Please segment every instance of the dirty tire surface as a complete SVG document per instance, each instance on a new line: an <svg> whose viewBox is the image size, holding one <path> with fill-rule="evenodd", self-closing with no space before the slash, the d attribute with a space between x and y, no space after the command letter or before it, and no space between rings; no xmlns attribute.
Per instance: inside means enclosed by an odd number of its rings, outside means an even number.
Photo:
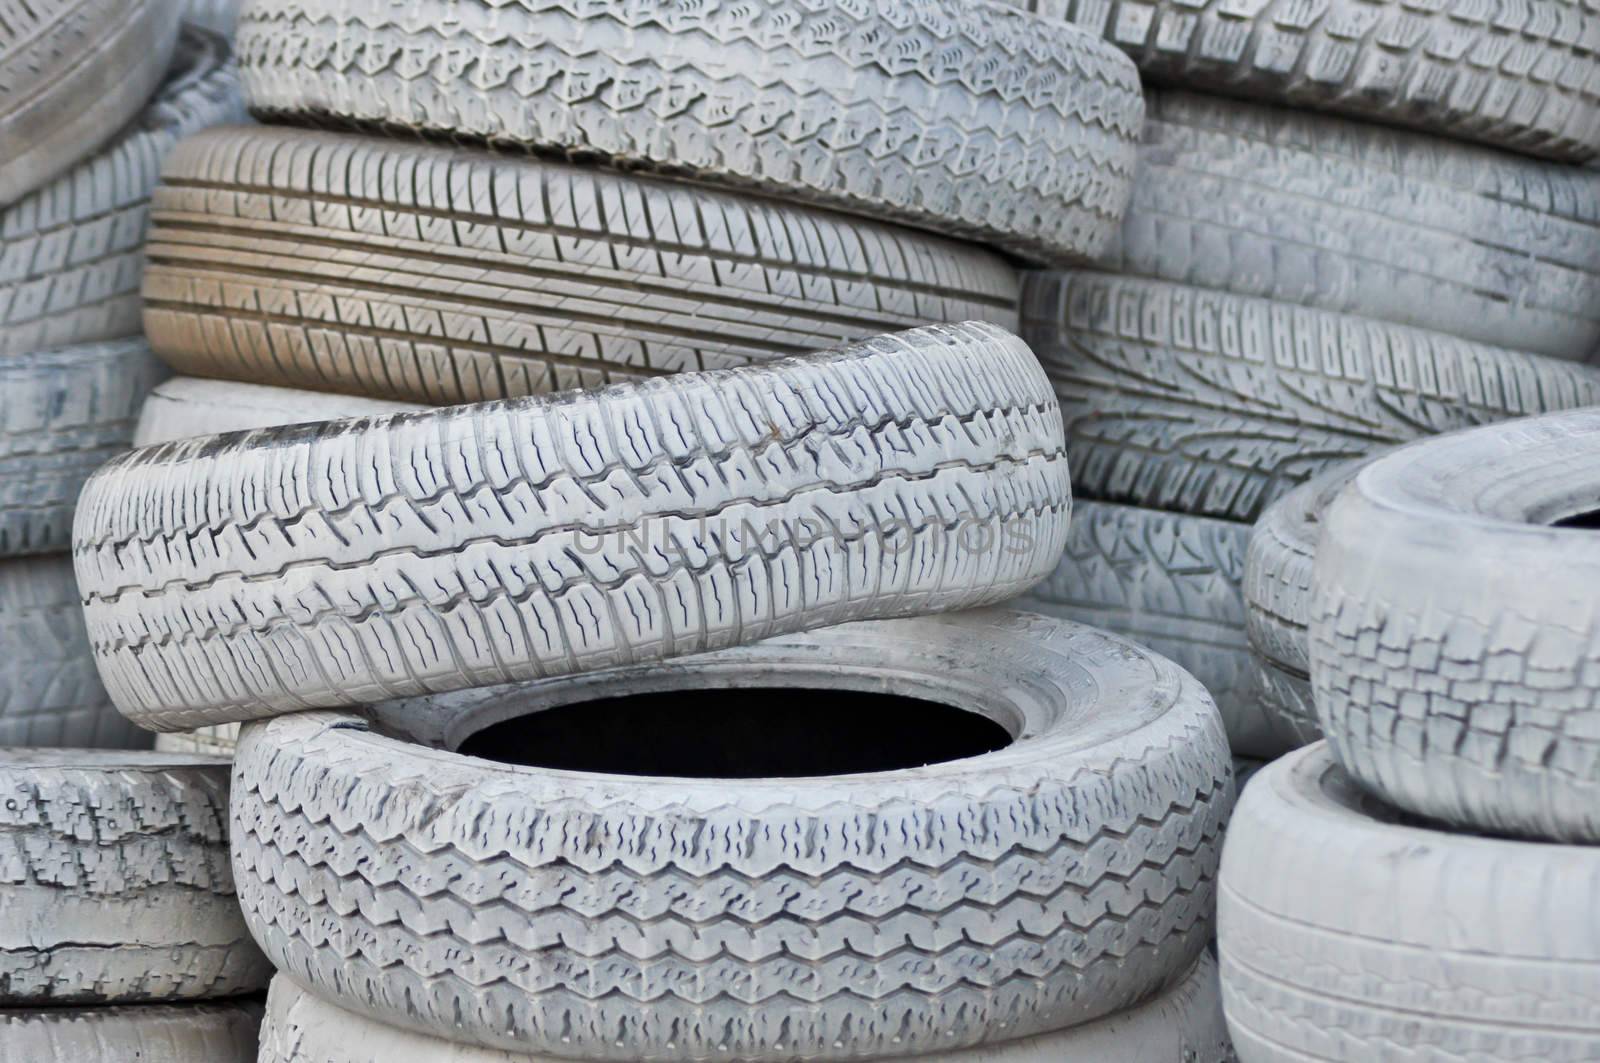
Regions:
<svg viewBox="0 0 1600 1063"><path fill-rule="evenodd" d="M262 119L354 123L555 151L764 192L929 228L1048 261L1085 261L1105 250L1126 205L1143 105L1137 71L1114 47L1063 22L964 0L877 0L819 5L808 0L640 6L628 0L486 3L423 2L403 10L381 0L258 0L244 13L237 33L242 79L251 108Z"/></svg>
<svg viewBox="0 0 1600 1063"><path fill-rule="evenodd" d="M1577 842L1600 841L1600 624L1589 591L1600 577L1600 543L1593 526L1600 481L1600 409L1528 419L1420 442L1374 461L1337 497L1323 524L1314 570L1310 641L1312 682L1318 713L1334 754L1353 778L1399 808L1471 829ZM1587 513L1590 526L1550 526Z"/></svg>
<svg viewBox="0 0 1600 1063"><path fill-rule="evenodd" d="M992 753L907 770L791 779L743 780L600 775L497 764L378 734L347 713L303 712L245 725L234 764L234 862L247 922L279 970L329 1000L388 1024L497 1048L606 1060L884 1057L1030 1036L1125 1009L1183 978L1209 941L1212 874L1232 793L1228 749L1214 705L1195 680L1164 659L1095 629L1019 612L989 610L840 626L690 658L510 687L499 693L520 711L645 690L807 684L923 695L1010 722L1021 739ZM378 707L386 733L401 736L457 704L480 719L505 719L492 691L470 691ZM534 942L548 963L511 962Z"/></svg>
<svg viewBox="0 0 1600 1063"><path fill-rule="evenodd" d="M1310 7L1288 0L1271 0L1246 6L1218 0L1008 0L1044 16L1069 21L1118 45L1134 60L1147 84L1176 86L1276 104L1345 114L1363 121L1399 125L1548 159L1579 162L1600 153L1600 87L1595 74L1600 46L1600 9L1579 0L1549 0L1480 6L1407 4L1396 0L1333 0Z"/></svg>
<svg viewBox="0 0 1600 1063"><path fill-rule="evenodd" d="M1289 749L1262 715L1254 664L1249 651L1240 584L1249 525L1079 499L1075 503L1067 547L1051 575L1014 603L1016 607L1060 617L1113 631L1168 657L1197 677L1216 701L1234 751L1269 757Z"/></svg>
<svg viewBox="0 0 1600 1063"><path fill-rule="evenodd" d="M237 905L228 858L228 767L224 761L139 751L9 749L0 754L0 833L8 859L0 868L10 918L0 930L0 1004L3 1008L180 1001L230 996L264 988L271 971L249 937Z"/></svg>
<svg viewBox="0 0 1600 1063"><path fill-rule="evenodd" d="M1015 330L1020 282L1016 268L992 252L934 235L775 200L547 161L360 135L257 127L215 130L187 140L169 158L154 202L145 289L145 329L158 353L183 373L443 405L519 396L687 370L716 369L787 356L919 325L984 320Z"/></svg>
<svg viewBox="0 0 1600 1063"><path fill-rule="evenodd" d="M142 447L190 438L257 429L425 410L424 406L377 399L218 380L178 376L164 381L151 390L141 410L132 445Z"/></svg>
<svg viewBox="0 0 1600 1063"><path fill-rule="evenodd" d="M1044 365L1060 398L1075 486L1087 498L1252 522L1267 504L1327 467L1395 443L1487 422L1600 403L1600 370L1371 320L1166 282L1080 271L1030 274L1025 290L1023 335Z"/></svg>
<svg viewBox="0 0 1600 1063"><path fill-rule="evenodd" d="M6 146L0 161L0 207L11 203L52 180L111 138L143 105L165 73L177 36L178 14L169 0L31 0L7 4L0 22L0 143Z"/></svg>
<svg viewBox="0 0 1600 1063"><path fill-rule="evenodd" d="M561 395L148 447L103 468L86 488L77 515L75 558L92 643L108 689L122 712L153 730L177 730L317 706L345 705L694 653L845 620L965 608L1013 597L1047 574L1065 543L1071 497L1057 405L1038 362L1019 339L992 326L975 323L915 330L808 357ZM1027 529L1020 549L999 549L1004 531ZM977 526L993 548L968 548Z"/></svg>
<svg viewBox="0 0 1600 1063"><path fill-rule="evenodd" d="M1136 1007L1079 1026L1026 1038L918 1056L928 1063L1060 1063L1064 1060L1181 1060L1190 1063L1229 1063L1233 1059L1221 1007L1215 962L1207 951L1177 986ZM259 1063L558 1063L558 1057L455 1044L424 1034L387 1026L327 1003L281 975L274 978L269 995Z"/></svg>
<svg viewBox="0 0 1600 1063"><path fill-rule="evenodd" d="M140 339L131 339L0 358L0 557L60 552L69 549L72 517L81 487L97 467L128 449L145 394L168 373Z"/></svg>
<svg viewBox="0 0 1600 1063"><path fill-rule="evenodd" d="M99 678L88 641L70 557L63 555L0 560L0 646L9 648L0 658L0 747L150 748L152 736L125 719L114 707Z"/></svg>
<svg viewBox="0 0 1600 1063"><path fill-rule="evenodd" d="M1359 791L1320 743L1265 766L1243 790L1227 831L1219 890L1218 937L1224 1006L1234 1043L1244 1063L1358 1059L1386 1063L1423 1058L1521 1059L1571 1063L1592 1058L1600 1031L1594 1008L1594 972L1600 968L1600 936L1594 924L1593 884L1600 876L1600 852L1591 847L1549 845L1482 837L1409 824L1397 813Z"/></svg>
<svg viewBox="0 0 1600 1063"><path fill-rule="evenodd" d="M263 1008L257 1001L195 1002L176 1005L148 1004L114 1007L0 1008L0 1063L178 1063L255 1063Z"/></svg>
<svg viewBox="0 0 1600 1063"><path fill-rule="evenodd" d="M243 108L226 44L221 39L197 30L184 30L164 82L131 123L89 157L20 200L0 208L0 357L91 341L136 336L140 331L140 288L150 196L166 154L182 137L205 126L242 118Z"/></svg>
<svg viewBox="0 0 1600 1063"><path fill-rule="evenodd" d="M1543 163L1467 144L1310 113L1180 93L1152 92L1136 183L1117 252L1107 259L1119 271L1429 329L1481 343L1581 361L1600 348L1600 170Z"/></svg>

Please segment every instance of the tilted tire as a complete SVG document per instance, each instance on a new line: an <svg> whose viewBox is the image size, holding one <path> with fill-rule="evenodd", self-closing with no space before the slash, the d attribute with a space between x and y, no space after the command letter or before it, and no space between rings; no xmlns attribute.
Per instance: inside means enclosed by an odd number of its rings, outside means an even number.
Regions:
<svg viewBox="0 0 1600 1063"><path fill-rule="evenodd" d="M1480 7L1406 4L1395 0L1332 0L1309 7L1285 0L1240 5L1217 0L1009 0L1044 16L1067 20L1118 45L1132 57L1146 81L1290 106L1345 114L1364 121L1406 126L1550 159L1579 162L1600 153L1600 89L1594 77L1600 42L1600 13L1582 1L1545 0Z"/></svg>
<svg viewBox="0 0 1600 1063"><path fill-rule="evenodd" d="M1262 714L1254 663L1249 652L1240 584L1249 525L1078 499L1075 503L1066 549L1051 575L1013 603L1016 607L1105 628L1161 653L1194 675L1215 699L1234 752L1271 757L1292 747Z"/></svg>
<svg viewBox="0 0 1600 1063"><path fill-rule="evenodd" d="M139 278L144 269L145 225L162 158L182 136L219 122L236 121L244 112L226 42L203 31L184 29L165 80L137 117L100 150L45 186L0 211L0 357L139 334ZM173 0L160 0L159 6L170 11Z"/></svg>
<svg viewBox="0 0 1600 1063"><path fill-rule="evenodd" d="M134 726L116 710L100 681L90 649L70 557L64 555L0 560L0 747L150 748L152 735Z"/></svg>
<svg viewBox="0 0 1600 1063"><path fill-rule="evenodd" d="M68 550L74 508L83 484L100 465L127 450L146 392L168 372L139 338L0 358L0 557L58 552Z"/></svg>
<svg viewBox="0 0 1600 1063"><path fill-rule="evenodd" d="M910 327L977 319L1016 329L1019 273L999 255L942 237L790 203L550 161L370 136L258 127L215 130L184 141L170 156L154 198L143 320L153 348L182 373L438 404L484 401L688 370L715 369L781 357Z"/></svg>
<svg viewBox="0 0 1600 1063"><path fill-rule="evenodd" d="M1041 359L1060 398L1075 486L1088 498L1252 522L1267 504L1325 468L1397 442L1506 418L1600 403L1600 370L1367 319L1165 282L1085 271L1032 273L1025 286L1023 336Z"/></svg>
<svg viewBox="0 0 1600 1063"><path fill-rule="evenodd" d="M0 1013L20 1007L169 1002L229 996L264 989L271 970L248 936L235 896L228 852L228 767L224 761L147 752L8 749L0 752L0 834L7 857L0 865L8 918L0 926Z"/></svg>
<svg viewBox="0 0 1600 1063"><path fill-rule="evenodd" d="M1423 1059L1521 1060L1568 1063L1596 1058L1600 1026L1594 1005L1600 946L1593 892L1600 875L1600 849L1493 839L1413 824L1355 787L1320 743L1266 766L1244 787L1228 828L1218 893L1218 936L1224 1008L1241 1063L1283 1063L1330 1060L1394 1063Z"/></svg>
<svg viewBox="0 0 1600 1063"><path fill-rule="evenodd" d="M972 323L915 330L804 358L560 395L148 447L104 467L86 487L77 512L75 558L92 643L108 689L122 712L150 730L178 730L318 706L342 705L659 659L844 621L969 607L1014 597L1049 572L1065 541L1071 497L1056 402L1034 356L1019 339L992 326Z"/></svg>
<svg viewBox="0 0 1600 1063"><path fill-rule="evenodd" d="M140 110L166 71L178 32L178 12L170 0L32 0L24 4L9 4L0 23L0 175L0 208L53 180L106 141ZM6 237L0 221L0 240Z"/></svg>
<svg viewBox="0 0 1600 1063"><path fill-rule="evenodd" d="M1211 874L1231 796L1229 753L1214 705L1195 680L1164 659L1104 632L1031 614L990 610L908 620L859 622L665 663L376 705L372 725L349 713L302 713L245 725L236 759L232 809L235 869L247 922L278 969L328 1000L389 1024L492 1047L608 1061L900 1056L1031 1036L1128 1008L1182 979L1210 940ZM878 692L938 701L1001 722L1017 740L989 753L907 769L787 778L708 779L610 775L506 765L446 751L486 726L513 717L607 697L745 687Z"/></svg>
<svg viewBox="0 0 1600 1063"><path fill-rule="evenodd" d="M1179 93L1152 92L1141 145L1138 175L1117 251L1107 261L1122 272L1287 302L1460 336L1471 341L1580 361L1600 349L1600 170L1541 163L1470 145L1301 111Z"/></svg>
<svg viewBox="0 0 1600 1063"><path fill-rule="evenodd" d="M257 0L244 12L237 35L243 84L253 112L266 119L334 120L546 150L735 186L934 229L1049 261L1083 261L1104 251L1125 208L1143 108L1136 70L1117 49L1071 26L998 5L956 0L778 0L639 8L626 0L572 3L429 0L399 9L383 0Z"/></svg>
<svg viewBox="0 0 1600 1063"><path fill-rule="evenodd" d="M1201 1063L1228 1063L1233 1059L1221 1008L1215 961L1205 952L1178 986L1132 1008L1083 1025L1019 1040L917 1056L928 1063L1051 1063L1104 1060ZM268 998L259 1063L558 1063L559 1058L451 1043L429 1035L387 1026L327 1003L281 975L274 978Z"/></svg>
<svg viewBox="0 0 1600 1063"><path fill-rule="evenodd" d="M1600 410L1589 409L1496 425L1416 443L1372 462L1334 500L1317 547L1310 628L1311 678L1320 720L1336 758L1357 781L1405 810L1465 827L1577 842L1600 842L1600 622L1592 592L1600 580L1600 541L1592 528L1600 484ZM1586 514L1587 526L1552 526Z"/></svg>
<svg viewBox="0 0 1600 1063"><path fill-rule="evenodd" d="M117 1007L20 1009L0 1008L0 1063L255 1063L262 1007L255 1002L199 1002L179 1005L149 1004Z"/></svg>

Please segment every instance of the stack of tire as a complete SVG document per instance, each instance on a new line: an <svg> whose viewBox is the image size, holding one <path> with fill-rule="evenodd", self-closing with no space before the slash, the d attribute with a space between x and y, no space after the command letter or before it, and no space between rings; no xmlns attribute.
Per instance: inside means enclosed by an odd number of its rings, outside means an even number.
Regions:
<svg viewBox="0 0 1600 1063"><path fill-rule="evenodd" d="M166 372L141 339L139 295L148 204L163 155L183 135L242 113L227 49L217 38L179 28L176 8L160 0L44 0L9 9L0 23L0 288L0 746L148 747L151 738L117 715L94 673L68 555L73 504L91 470L128 447L145 394Z"/></svg>
<svg viewBox="0 0 1600 1063"><path fill-rule="evenodd" d="M84 488L73 554L100 673L123 714L160 732L239 724L231 799L233 867L245 922L275 968L261 1058L299 1062L921 1058L973 1061L1127 1058L1224 1060L1229 1052L1209 953L1216 862L1233 788L1225 733L1202 685L1161 656L1083 624L988 607L1026 591L1060 560L1072 505L1058 404L1037 358L1016 335L1017 260L1069 265L1103 252L1125 208L1142 106L1134 67L1106 44L1056 21L972 0L745 0L735 3L252 0L237 28L243 88L260 126L210 131L179 145L156 199L144 318L153 346L180 373L148 406L140 450L103 468ZM931 749L941 705L986 735L981 748ZM859 708L869 697L919 699L908 718ZM875 719L902 719L901 735L861 739ZM617 726L610 703L658 699Z"/></svg>
<svg viewBox="0 0 1600 1063"><path fill-rule="evenodd" d="M1027 281L1023 334L1057 383L1080 502L1064 565L1028 599L1027 607L1103 625L1147 643L1193 671L1218 698L1236 754L1270 758L1315 736L1304 727L1305 666L1249 639L1241 582L1251 525L1275 499L1320 471L1392 443L1498 420L1600 402L1596 373L1584 365L1600 344L1600 171L1578 165L1600 151L1600 11L1564 0L1490 5L1419 5L1392 0L1270 1L1241 5L1218 0L1013 0L1041 15L1072 22L1125 48L1146 79L1147 113L1133 198L1107 270L1035 273Z"/></svg>
<svg viewBox="0 0 1600 1063"><path fill-rule="evenodd" d="M1219 941L1227 1016L1243 1061L1390 1060L1429 1058L1580 1060L1600 1057L1600 1024L1593 985L1600 959L1593 900L1600 862L1600 627L1591 577L1600 563L1600 410L1588 409L1474 429L1419 442L1377 458L1349 479L1322 511L1307 602L1312 695L1326 740L1264 767L1243 794L1227 836L1219 897Z"/></svg>

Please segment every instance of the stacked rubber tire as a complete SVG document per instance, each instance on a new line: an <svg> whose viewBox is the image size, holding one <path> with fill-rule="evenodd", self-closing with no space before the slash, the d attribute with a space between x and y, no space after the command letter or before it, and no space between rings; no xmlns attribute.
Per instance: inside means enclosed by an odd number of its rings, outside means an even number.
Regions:
<svg viewBox="0 0 1600 1063"><path fill-rule="evenodd" d="M1073 513L1059 406L1037 357L1017 336L1020 263L1080 265L1107 251L1126 206L1143 106L1135 69L1116 49L1057 20L969 0L766 0L735 4L252 0L236 28L242 85L258 126L210 129L175 148L155 196L142 304L150 344L180 375L154 389L132 453L102 466L81 493L73 557L98 670L120 712L173 745L232 754L231 865L245 924L275 969L260 1055L264 1061L834 1059L1045 1060L1119 1057L1220 1063L1230 1057L1210 941L1217 860L1233 792L1228 744L1212 698L1194 678L1158 654L1086 625L993 607L1028 590L1060 562ZM900 743L851 739L875 698L917 701ZM947 708L989 738L939 754L926 741ZM747 720L755 743L733 756L733 735L701 720ZM613 727L612 703L671 702Z"/></svg>
<svg viewBox="0 0 1600 1063"><path fill-rule="evenodd" d="M1319 4L1133 3L1015 0L1017 6L1085 28L1124 48L1146 79L1147 112L1132 199L1119 238L1099 270L1033 273L1026 280L1022 332L1057 384L1080 503L1064 564L1025 607L1105 625L1147 643L1192 670L1218 698L1236 754L1268 759L1317 736L1307 714L1305 661L1283 656L1250 616L1246 554L1254 522L1284 524L1271 504L1314 475L1388 445L1487 422L1600 403L1600 377L1587 364L1600 344L1600 171L1580 165L1600 152L1600 11L1561 0L1472 9L1354 0Z"/></svg>
<svg viewBox="0 0 1600 1063"><path fill-rule="evenodd" d="M1308 624L1292 636L1309 657L1312 697L1326 740L1264 768L1242 796L1225 848L1219 905L1219 942L1227 1016L1242 1060L1470 1058L1580 1060L1600 1052L1591 980L1600 960L1592 925L1592 887L1600 867L1596 722L1600 717L1600 642L1588 574L1596 556L1600 411L1591 409L1483 427L1413 444L1372 460L1313 506L1318 531L1309 585L1296 609Z"/></svg>

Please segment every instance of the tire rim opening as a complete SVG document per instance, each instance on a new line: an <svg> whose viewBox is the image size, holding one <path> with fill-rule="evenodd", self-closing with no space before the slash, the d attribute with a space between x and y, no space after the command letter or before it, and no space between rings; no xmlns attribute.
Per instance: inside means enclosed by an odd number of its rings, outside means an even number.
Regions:
<svg viewBox="0 0 1600 1063"><path fill-rule="evenodd" d="M1591 530L1600 530L1600 509L1592 509L1565 517L1552 522L1551 527Z"/></svg>
<svg viewBox="0 0 1600 1063"><path fill-rule="evenodd" d="M469 735L457 748L460 753L497 762L561 770L637 776L736 779L810 777L900 770L981 755L1009 746L1013 738L1001 724L975 712L900 694L834 689L748 688L658 691L577 702L501 720Z"/></svg>

